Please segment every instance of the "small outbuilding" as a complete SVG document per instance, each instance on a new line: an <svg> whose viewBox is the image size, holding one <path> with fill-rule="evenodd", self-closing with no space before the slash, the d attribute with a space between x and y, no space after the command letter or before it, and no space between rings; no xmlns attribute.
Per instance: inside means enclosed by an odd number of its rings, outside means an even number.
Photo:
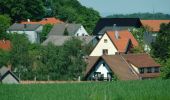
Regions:
<svg viewBox="0 0 170 100"><path fill-rule="evenodd" d="M0 70L0 82L4 84L19 84L19 82L20 82L18 77L12 72L10 71L11 70L6 67L2 67Z"/></svg>

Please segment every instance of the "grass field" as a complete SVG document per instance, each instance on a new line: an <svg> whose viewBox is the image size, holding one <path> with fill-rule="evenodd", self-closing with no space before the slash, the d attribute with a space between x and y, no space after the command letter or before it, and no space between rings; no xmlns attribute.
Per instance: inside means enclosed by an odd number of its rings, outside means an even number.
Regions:
<svg viewBox="0 0 170 100"><path fill-rule="evenodd" d="M0 100L170 100L170 80L148 80L144 81L127 81L107 82L95 82L89 83L91 82L83 83L68 83L48 84L38 84L18 85L4 85L0 84Z"/></svg>

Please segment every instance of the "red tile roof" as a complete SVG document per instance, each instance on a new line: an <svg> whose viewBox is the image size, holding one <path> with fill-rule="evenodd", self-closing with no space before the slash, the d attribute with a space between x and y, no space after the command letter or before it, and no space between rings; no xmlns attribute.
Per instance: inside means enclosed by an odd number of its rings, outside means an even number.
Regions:
<svg viewBox="0 0 170 100"><path fill-rule="evenodd" d="M53 24L62 23L64 22L60 20L53 17L54 18L45 18L39 22L39 23L43 25L48 24Z"/></svg>
<svg viewBox="0 0 170 100"><path fill-rule="evenodd" d="M11 49L11 42L8 40L0 40L0 49L7 50Z"/></svg>
<svg viewBox="0 0 170 100"><path fill-rule="evenodd" d="M62 23L64 22L60 20L53 17L54 18L45 18L38 22L21 22L21 24L39 24L43 25L48 24L53 24Z"/></svg>
<svg viewBox="0 0 170 100"><path fill-rule="evenodd" d="M133 36L128 30L122 30L118 31L119 36L118 40L115 35L115 31L108 31L107 34L110 38L114 45L115 45L119 52L126 52L127 46L129 45L129 41L131 41L133 46L136 47L134 46L138 46L138 42L137 41Z"/></svg>
<svg viewBox="0 0 170 100"><path fill-rule="evenodd" d="M166 24L170 22L170 20L141 20L142 25L145 26L149 26L147 27L151 28L151 31L156 32L158 32L160 30L160 26L162 23L166 23Z"/></svg>
<svg viewBox="0 0 170 100"><path fill-rule="evenodd" d="M159 67L161 66L152 59L154 58L152 58L147 54L125 54L127 55L122 55L127 61L128 62L139 68L148 67Z"/></svg>

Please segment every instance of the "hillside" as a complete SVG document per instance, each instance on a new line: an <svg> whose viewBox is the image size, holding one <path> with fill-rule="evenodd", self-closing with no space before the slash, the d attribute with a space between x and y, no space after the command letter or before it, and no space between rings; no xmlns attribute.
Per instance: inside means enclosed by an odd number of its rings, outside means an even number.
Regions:
<svg viewBox="0 0 170 100"><path fill-rule="evenodd" d="M105 17L112 18L134 18L147 19L170 19L170 15L169 14L157 13L151 14L153 13L134 13L132 14L115 14L107 16Z"/></svg>
<svg viewBox="0 0 170 100"><path fill-rule="evenodd" d="M165 81L159 80L146 80L144 81L127 81L107 82L81 83L72 83L44 84L40 84L20 85L4 85L0 84L0 96L1 100L52 100L168 100L170 97L169 92L170 94L170 80L163 80Z"/></svg>
<svg viewBox="0 0 170 100"><path fill-rule="evenodd" d="M73 23L81 23L86 29L90 34L95 26L96 21L97 22L100 17L99 13L91 8L86 8L88 7L83 6L76 0L30 0L19 0L21 1L15 0L6 0L4 1L0 1L0 14L5 14L11 17L12 21L14 22L18 22L29 19L34 20L39 20L46 17L56 17L66 22Z"/></svg>

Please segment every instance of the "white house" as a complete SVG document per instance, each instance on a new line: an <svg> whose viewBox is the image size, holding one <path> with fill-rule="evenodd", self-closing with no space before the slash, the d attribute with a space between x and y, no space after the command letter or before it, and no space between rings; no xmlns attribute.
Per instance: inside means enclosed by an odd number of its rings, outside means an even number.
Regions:
<svg viewBox="0 0 170 100"><path fill-rule="evenodd" d="M26 34L26 35L31 43L39 43L40 41L39 33L42 32L43 26L39 24L20 24L16 23L14 24L8 28L7 33L15 33L22 34Z"/></svg>
<svg viewBox="0 0 170 100"><path fill-rule="evenodd" d="M109 80L107 81L114 79L119 78L117 79L124 80L134 80L139 79L138 76L136 76L130 69L129 71L129 67L128 65L123 58L119 55L105 55L101 56L89 56L87 60L88 60L88 64L85 75L85 79L88 80L100 80L98 81Z"/></svg>
<svg viewBox="0 0 170 100"><path fill-rule="evenodd" d="M120 80L138 80L149 79L159 77L160 73L160 65L155 62L149 55L145 54L120 54L118 55L112 55L94 56L89 56L86 60L88 65L87 66L85 74L85 79L88 80L97 80L101 81L106 80L111 80L115 78L117 78Z"/></svg>
<svg viewBox="0 0 170 100"><path fill-rule="evenodd" d="M72 36L89 36L87 32L83 26L84 25L78 24L71 24L61 23L59 24L55 24L48 35L48 36L52 35L55 36L53 35L60 36L65 36L63 35ZM68 34L65 33L66 31L67 33Z"/></svg>
<svg viewBox="0 0 170 100"><path fill-rule="evenodd" d="M90 56L94 56L109 55L115 55L117 53L127 53L130 48L133 47L138 46L138 42L137 41L133 36L128 30L121 30L119 31L107 31L102 37L98 43L94 48L90 55Z"/></svg>
<svg viewBox="0 0 170 100"><path fill-rule="evenodd" d="M19 84L19 80L17 76L13 73L6 67L2 67L0 70L0 82L4 84Z"/></svg>

